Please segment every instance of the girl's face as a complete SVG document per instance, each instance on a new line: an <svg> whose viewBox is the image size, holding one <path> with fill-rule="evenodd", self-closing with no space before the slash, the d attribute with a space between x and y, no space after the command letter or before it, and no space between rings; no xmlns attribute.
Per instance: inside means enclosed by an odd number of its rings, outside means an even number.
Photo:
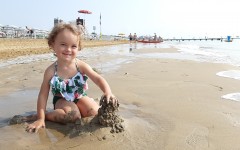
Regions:
<svg viewBox="0 0 240 150"><path fill-rule="evenodd" d="M66 29L65 28L62 32L58 33L54 42L52 46L53 50L55 51L56 55L59 60L67 61L71 61L71 60L75 59L78 51L78 46L79 40L78 36L74 35L70 30Z"/></svg>

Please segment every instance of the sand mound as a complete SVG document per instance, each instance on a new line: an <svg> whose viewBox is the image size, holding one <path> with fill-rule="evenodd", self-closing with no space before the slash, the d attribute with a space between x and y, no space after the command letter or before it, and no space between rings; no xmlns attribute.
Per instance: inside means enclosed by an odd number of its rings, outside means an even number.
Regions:
<svg viewBox="0 0 240 150"><path fill-rule="evenodd" d="M117 100L117 104L113 104L111 100L108 104L105 97L102 97L100 101L100 106L101 106L98 111L98 119L100 124L107 127L112 127L111 133L116 133L124 131L124 125L123 127L122 123L124 120L120 118L120 117L117 113L119 106L119 104Z"/></svg>
<svg viewBox="0 0 240 150"><path fill-rule="evenodd" d="M75 128L73 129L71 134L75 134L82 135L86 133L91 133L98 129L102 128L101 129L106 127L106 131L107 130L109 129L111 133L118 133L123 132L125 127L124 126L122 123L125 121L117 114L119 106L119 105L118 101L117 104L113 104L111 101L108 103L107 104L106 97L102 97L100 100L100 106L101 106L98 111L98 115L97 115L93 117L89 117L78 119L75 123Z"/></svg>

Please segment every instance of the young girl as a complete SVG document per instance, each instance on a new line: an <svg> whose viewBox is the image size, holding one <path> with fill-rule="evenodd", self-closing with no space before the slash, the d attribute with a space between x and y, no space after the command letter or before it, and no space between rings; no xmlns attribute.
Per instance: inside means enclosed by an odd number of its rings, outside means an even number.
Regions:
<svg viewBox="0 0 240 150"><path fill-rule="evenodd" d="M53 50L57 58L56 62L50 65L45 71L43 80L40 91L38 96L37 107L37 114L35 117L36 121L28 125L26 129L29 132L37 132L41 128L45 128L45 120L62 123L75 122L78 118L92 116L96 115L100 106L92 99L87 96L86 91L88 88L87 83L87 79L90 78L103 92L103 96L107 96L107 102L112 99L115 104L115 99L108 84L105 79L95 72L89 65L82 61L76 58L78 52L81 47L80 31L73 25L69 24L62 24L62 23L55 26L49 35L48 39L48 43L49 47ZM53 100L54 110L51 112L46 112L46 108L48 96L50 89L53 95Z"/></svg>

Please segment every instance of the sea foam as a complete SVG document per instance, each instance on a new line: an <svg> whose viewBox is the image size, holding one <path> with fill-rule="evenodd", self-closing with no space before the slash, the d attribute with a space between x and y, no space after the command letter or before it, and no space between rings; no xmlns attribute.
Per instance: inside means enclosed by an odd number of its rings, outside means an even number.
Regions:
<svg viewBox="0 0 240 150"><path fill-rule="evenodd" d="M222 98L225 99L229 100L238 101L239 103L240 99L240 93L231 93L229 94L223 95Z"/></svg>
<svg viewBox="0 0 240 150"><path fill-rule="evenodd" d="M217 73L216 75L229 78L240 80L240 70L229 70L227 71L222 71Z"/></svg>

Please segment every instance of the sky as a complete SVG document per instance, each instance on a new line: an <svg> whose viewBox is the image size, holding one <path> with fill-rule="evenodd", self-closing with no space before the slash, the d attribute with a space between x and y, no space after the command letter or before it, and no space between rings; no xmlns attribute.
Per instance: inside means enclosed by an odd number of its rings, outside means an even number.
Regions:
<svg viewBox="0 0 240 150"><path fill-rule="evenodd" d="M228 35L233 36L240 36L240 17L239 0L117 0L119 1L113 0L0 0L1 7L0 12L0 25L14 25L20 27L28 26L34 28L48 30L52 29L54 22L54 18L59 18L66 22L72 21L79 17L85 19L86 27L90 33L94 31L92 26L96 27L95 33L100 34L100 28L102 33L102 34L113 35L118 35L119 33L123 33L127 36L131 33L136 33L138 36L143 35L154 35L154 33L164 38L188 38L211 37L224 37ZM78 13L78 10L88 10L92 12L92 14L82 14ZM100 24L100 13L101 15L101 27Z"/></svg>

